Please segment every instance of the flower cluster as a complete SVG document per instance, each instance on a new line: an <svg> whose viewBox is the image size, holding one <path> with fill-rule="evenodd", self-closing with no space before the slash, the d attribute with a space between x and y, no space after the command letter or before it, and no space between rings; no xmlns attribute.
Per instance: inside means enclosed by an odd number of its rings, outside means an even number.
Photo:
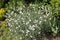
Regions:
<svg viewBox="0 0 60 40"><path fill-rule="evenodd" d="M3 7L2 9L1 7L0 12L0 18L2 18L2 17L5 13L6 12Z"/></svg>

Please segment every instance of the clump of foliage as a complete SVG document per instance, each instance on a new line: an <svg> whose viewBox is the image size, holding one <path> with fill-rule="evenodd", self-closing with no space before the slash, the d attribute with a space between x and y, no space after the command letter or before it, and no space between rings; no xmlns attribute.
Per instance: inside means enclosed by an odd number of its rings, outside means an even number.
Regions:
<svg viewBox="0 0 60 40"><path fill-rule="evenodd" d="M17 40L18 39L18 40L30 40L31 38L34 38L37 39L38 37L45 36L47 35L48 36L48 35L53 35L53 36L56 36L58 32L59 29L57 25L56 18L55 19L54 12L52 11L54 9L50 5L45 5L44 3L43 5L32 4L30 3L30 5L28 7L25 7L25 5L22 4L22 6L20 4L14 5L11 4L11 6L9 6L8 13L5 14L8 15L8 24L10 27L9 28L11 32L11 34L12 34L13 38L12 38L13 40ZM18 3L20 3L19 1ZM27 38L27 37L29 37ZM15 7L14 6L15 6ZM13 7L14 7L14 8ZM13 35L14 34L14 35Z"/></svg>

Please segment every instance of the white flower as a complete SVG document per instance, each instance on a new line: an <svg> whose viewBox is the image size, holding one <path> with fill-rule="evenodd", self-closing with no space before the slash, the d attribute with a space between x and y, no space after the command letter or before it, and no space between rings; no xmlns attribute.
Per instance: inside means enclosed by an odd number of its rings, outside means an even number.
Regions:
<svg viewBox="0 0 60 40"><path fill-rule="evenodd" d="M46 22L48 20L45 19L44 21Z"/></svg>
<svg viewBox="0 0 60 40"><path fill-rule="evenodd" d="M24 20L24 18L20 18L23 20Z"/></svg>
<svg viewBox="0 0 60 40"><path fill-rule="evenodd" d="M16 33L16 30L15 31Z"/></svg>
<svg viewBox="0 0 60 40"><path fill-rule="evenodd" d="M20 27L20 25L17 26Z"/></svg>
<svg viewBox="0 0 60 40"><path fill-rule="evenodd" d="M29 5L32 6L32 4Z"/></svg>
<svg viewBox="0 0 60 40"><path fill-rule="evenodd" d="M34 7L33 7L34 9L36 8Z"/></svg>
<svg viewBox="0 0 60 40"><path fill-rule="evenodd" d="M35 28L34 24L32 27L30 24L29 29L34 31L35 30L34 26Z"/></svg>
<svg viewBox="0 0 60 40"><path fill-rule="evenodd" d="M27 32L25 36L28 36Z"/></svg>
<svg viewBox="0 0 60 40"><path fill-rule="evenodd" d="M19 6L17 10L18 10L18 11L23 9L20 7Z"/></svg>
<svg viewBox="0 0 60 40"><path fill-rule="evenodd" d="M22 13L22 11L18 12L21 13Z"/></svg>
<svg viewBox="0 0 60 40"><path fill-rule="evenodd" d="M15 23L18 25L18 22Z"/></svg>
<svg viewBox="0 0 60 40"><path fill-rule="evenodd" d="M31 31L27 30L26 29L26 33L29 33Z"/></svg>
<svg viewBox="0 0 60 40"><path fill-rule="evenodd" d="M26 22L26 25L30 24L29 23L29 22L30 21Z"/></svg>
<svg viewBox="0 0 60 40"><path fill-rule="evenodd" d="M38 21L39 20L34 20L34 23L37 23Z"/></svg>
<svg viewBox="0 0 60 40"><path fill-rule="evenodd" d="M28 15L30 15L29 12Z"/></svg>
<svg viewBox="0 0 60 40"><path fill-rule="evenodd" d="M20 37L20 40L23 38L21 37Z"/></svg>
<svg viewBox="0 0 60 40"><path fill-rule="evenodd" d="M41 19L42 19L42 17L38 18Z"/></svg>
<svg viewBox="0 0 60 40"><path fill-rule="evenodd" d="M47 15L47 17L51 14L49 13L45 15Z"/></svg>
<svg viewBox="0 0 60 40"><path fill-rule="evenodd" d="M39 6L38 8L40 8Z"/></svg>
<svg viewBox="0 0 60 40"><path fill-rule="evenodd" d="M12 31L11 28L10 31Z"/></svg>
<svg viewBox="0 0 60 40"><path fill-rule="evenodd" d="M43 21L39 21L39 24L43 23L41 22Z"/></svg>
<svg viewBox="0 0 60 40"><path fill-rule="evenodd" d="M34 36L30 35L31 38Z"/></svg>
<svg viewBox="0 0 60 40"><path fill-rule="evenodd" d="M32 27L37 27L34 25L32 25Z"/></svg>
<svg viewBox="0 0 60 40"><path fill-rule="evenodd" d="M13 10L11 13L11 16L14 12Z"/></svg>
<svg viewBox="0 0 60 40"><path fill-rule="evenodd" d="M23 33L24 33L24 30L19 30Z"/></svg>
<svg viewBox="0 0 60 40"><path fill-rule="evenodd" d="M49 18L50 21L52 18Z"/></svg>
<svg viewBox="0 0 60 40"><path fill-rule="evenodd" d="M24 4L23 7L24 8L25 8Z"/></svg>
<svg viewBox="0 0 60 40"><path fill-rule="evenodd" d="M40 32L37 33L40 34Z"/></svg>
<svg viewBox="0 0 60 40"><path fill-rule="evenodd" d="M44 14L44 18L47 18L46 14L45 16Z"/></svg>
<svg viewBox="0 0 60 40"><path fill-rule="evenodd" d="M37 13L36 11L35 13Z"/></svg>
<svg viewBox="0 0 60 40"><path fill-rule="evenodd" d="M18 27L15 28L18 29Z"/></svg>
<svg viewBox="0 0 60 40"><path fill-rule="evenodd" d="M9 26L12 26L10 25L12 24L8 23Z"/></svg>
<svg viewBox="0 0 60 40"><path fill-rule="evenodd" d="M31 19L28 20L31 22Z"/></svg>
<svg viewBox="0 0 60 40"><path fill-rule="evenodd" d="M15 23L17 23L17 20L14 20Z"/></svg>

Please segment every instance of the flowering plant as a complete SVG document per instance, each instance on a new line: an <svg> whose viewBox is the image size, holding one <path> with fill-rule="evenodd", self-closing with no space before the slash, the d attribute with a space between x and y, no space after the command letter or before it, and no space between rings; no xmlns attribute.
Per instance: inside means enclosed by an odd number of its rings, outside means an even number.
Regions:
<svg viewBox="0 0 60 40"><path fill-rule="evenodd" d="M2 18L4 16L5 12L6 12L4 8L1 8L0 11L0 18Z"/></svg>

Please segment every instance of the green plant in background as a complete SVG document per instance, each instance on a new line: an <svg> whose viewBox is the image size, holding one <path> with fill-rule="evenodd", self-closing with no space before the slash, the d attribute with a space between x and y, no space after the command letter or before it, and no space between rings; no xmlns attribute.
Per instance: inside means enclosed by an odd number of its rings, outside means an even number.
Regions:
<svg viewBox="0 0 60 40"><path fill-rule="evenodd" d="M57 7L58 9L60 5L60 1L58 0L51 0L50 3L51 1L51 5Z"/></svg>
<svg viewBox="0 0 60 40"><path fill-rule="evenodd" d="M53 8L53 10L52 10L54 14L59 15L60 5L60 1L58 0L51 0L50 2Z"/></svg>
<svg viewBox="0 0 60 40"><path fill-rule="evenodd" d="M9 30L7 26L7 21L5 15L6 11L5 6L5 2L6 4L7 0L0 0L0 40L8 40L7 36L8 37L9 37L8 34L9 34Z"/></svg>
<svg viewBox="0 0 60 40"><path fill-rule="evenodd" d="M8 32L9 30L6 25L7 21L5 20L6 21L1 21L0 24L0 40L7 40Z"/></svg>
<svg viewBox="0 0 60 40"><path fill-rule="evenodd" d="M59 31L60 33L59 29L60 31L60 16L59 18L60 12L59 13L60 8L60 1L58 0L51 0L50 2L53 8L52 12L53 10L53 14L54 18L53 17L54 21L55 22L51 22L53 23L52 26L53 24L52 31L57 33L55 34L58 34ZM54 29L55 31L53 31ZM56 30L56 28L57 28L57 29Z"/></svg>
<svg viewBox="0 0 60 40"><path fill-rule="evenodd" d="M0 9L2 7L4 0L0 0Z"/></svg>

